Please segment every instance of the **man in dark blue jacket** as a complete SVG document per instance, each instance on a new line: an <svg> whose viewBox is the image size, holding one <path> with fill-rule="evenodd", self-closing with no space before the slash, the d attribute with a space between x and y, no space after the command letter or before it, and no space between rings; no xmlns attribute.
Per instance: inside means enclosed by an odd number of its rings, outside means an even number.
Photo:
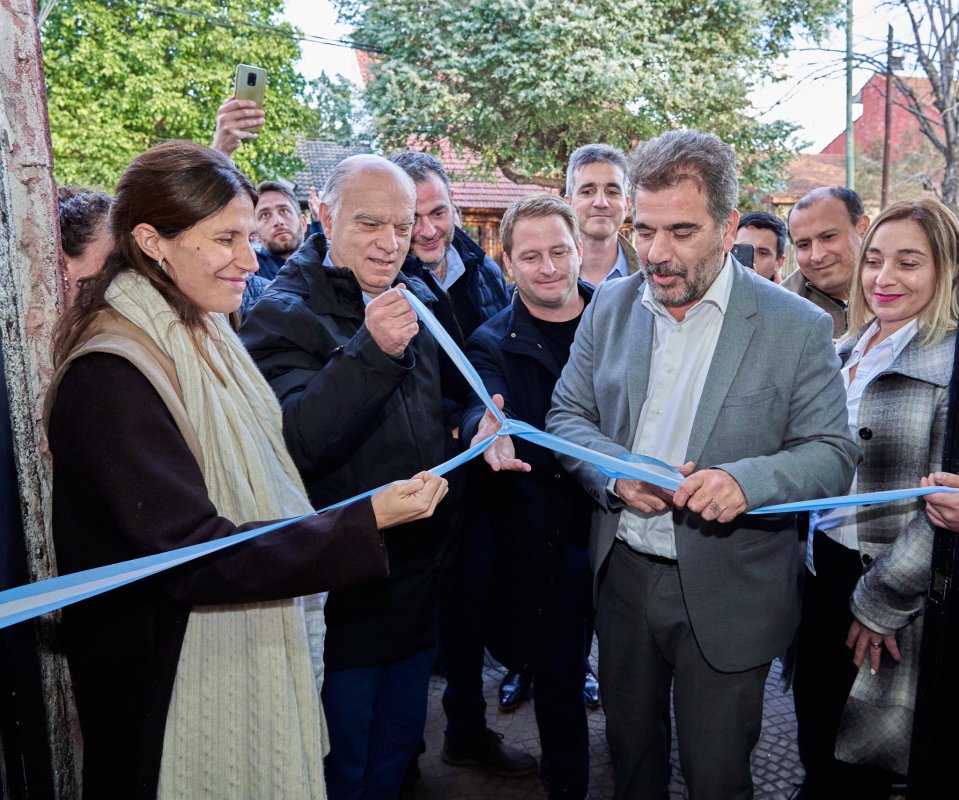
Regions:
<svg viewBox="0 0 959 800"><path fill-rule="evenodd" d="M529 673L535 681L534 702L542 749L541 774L551 797L578 800L586 796L588 780L588 732L583 697L583 644L590 605L591 577L586 553L592 506L589 496L546 448L501 436L485 451L486 482L469 486L489 502L488 518L494 541L493 574L490 609L490 649L507 667ZM556 195L540 194L516 202L505 213L501 227L506 265L518 287L511 306L477 329L467 344L467 356L507 415L543 429L554 387L569 356L570 345L593 290L578 279L582 249L576 217L571 207ZM492 414L477 400L464 412L463 440L480 441L500 427Z"/></svg>
<svg viewBox="0 0 959 800"><path fill-rule="evenodd" d="M455 507L448 569L440 601L440 636L443 670L448 682L443 701L448 723L443 758L450 764L479 766L499 775L509 777L525 775L535 771L535 758L502 743L500 735L486 728L482 673L484 644L477 621L481 615L488 579L488 556L480 541L466 534L467 522L473 515L462 502L466 471L451 474L451 507ZM406 151L393 155L390 160L406 171L416 185L416 210L409 253L403 267L404 274L421 278L438 298L431 310L461 349L475 329L507 305L509 296L501 268L461 229L456 227L450 182L439 160L427 153ZM443 397L444 417L451 453L458 451L459 429L465 398L448 394Z"/></svg>

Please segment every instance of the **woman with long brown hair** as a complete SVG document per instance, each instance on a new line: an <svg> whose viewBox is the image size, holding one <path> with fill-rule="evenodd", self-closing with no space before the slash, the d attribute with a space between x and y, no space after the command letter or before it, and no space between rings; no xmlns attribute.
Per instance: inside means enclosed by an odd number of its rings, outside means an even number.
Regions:
<svg viewBox="0 0 959 800"><path fill-rule="evenodd" d="M87 282L58 329L55 344L56 373L47 400L49 439L54 461L53 530L60 572L70 572L222 538L263 522L308 514L312 510L283 441L279 406L234 333L228 318L239 306L247 277L258 266L253 250L255 189L226 156L188 141L164 142L133 160L119 181L110 217L114 246L101 272ZM68 608L63 613L64 642L74 681L84 745L84 796L91 798L318 798L324 795L322 764L325 734L310 656L310 636L300 596L383 577L388 570L380 529L431 514L446 491L445 481L424 473L353 503Z"/></svg>

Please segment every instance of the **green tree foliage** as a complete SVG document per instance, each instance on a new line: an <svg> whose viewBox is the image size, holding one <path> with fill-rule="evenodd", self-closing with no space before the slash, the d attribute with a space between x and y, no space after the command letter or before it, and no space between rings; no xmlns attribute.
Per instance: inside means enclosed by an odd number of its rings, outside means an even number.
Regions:
<svg viewBox="0 0 959 800"><path fill-rule="evenodd" d="M484 169L498 167L513 180L560 186L567 157L579 144L602 140L628 148L632 143L675 127L692 127L712 131L736 147L742 161L744 184L758 188L768 187L783 170L794 127L782 123L762 124L749 117L748 92L756 80L770 75L776 57L787 49L794 34L803 31L817 36L834 19L839 0L561 0L487 0L476 4L453 0L337 0L342 16L355 27L354 40L378 49L365 98L385 148L404 147L412 134L433 146L444 138L458 151L470 149L482 159Z"/></svg>
<svg viewBox="0 0 959 800"><path fill-rule="evenodd" d="M323 71L320 76L312 83L311 104L317 108L318 121L313 134L314 138L324 141L331 141L345 146L369 144L371 139L368 129L369 121L364 119L361 107L357 99L357 88L350 80L341 75L331 78Z"/></svg>
<svg viewBox="0 0 959 800"><path fill-rule="evenodd" d="M49 113L57 180L112 188L125 166L136 155L164 138L188 138L208 144L212 139L217 108L232 92L236 63L254 64L268 70L269 80L265 103L267 122L256 141L244 143L234 155L238 165L254 179L291 174L302 164L293 156L295 135L315 123L315 114L304 103L305 82L293 67L301 52L294 27L278 22L283 0L176 0L176 6L132 0L60 0L44 23L41 33L47 82Z"/></svg>

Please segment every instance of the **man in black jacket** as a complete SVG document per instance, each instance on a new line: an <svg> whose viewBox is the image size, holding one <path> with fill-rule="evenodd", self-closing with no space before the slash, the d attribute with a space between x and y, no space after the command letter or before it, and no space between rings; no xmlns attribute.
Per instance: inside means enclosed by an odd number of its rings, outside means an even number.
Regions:
<svg viewBox="0 0 959 800"><path fill-rule="evenodd" d="M414 222L415 190L410 178L396 166L377 156L355 156L338 164L328 181L320 211L332 244L316 234L292 257L249 314L240 331L241 338L281 401L285 438L315 507L321 507L440 463L445 456L437 343L426 330L420 331L414 310L394 287L401 282L428 303L436 301L422 281L400 274ZM423 736L429 676L436 654L434 635L438 555L448 526L440 516L391 529L385 536L391 577L359 588L331 592L326 605L325 679L322 696L333 747L325 762L329 797L398 796L403 777Z"/></svg>
<svg viewBox="0 0 959 800"><path fill-rule="evenodd" d="M482 537L471 536L465 529L474 514L463 501L467 471L462 470L451 476L451 505L460 514L453 519L447 571L440 598L440 640L443 671L448 683L442 699L448 722L443 757L450 764L479 766L503 777L516 777L532 773L537 766L534 757L502 743L500 735L486 728L482 673L484 644L479 621L487 592L489 556ZM390 160L405 170L416 186L416 209L410 251L403 268L404 274L420 277L436 295L438 301L432 309L444 328L461 348L476 328L508 305L509 296L501 268L461 229L456 227L450 182L440 162L428 153L405 151L393 155ZM445 422L453 452L458 451L459 428L465 402L463 395L443 397Z"/></svg>
<svg viewBox="0 0 959 800"><path fill-rule="evenodd" d="M449 178L439 161L428 153L405 151L394 155L389 159L404 169L414 181L417 194L415 219L409 254L403 268L404 273L421 277L440 299L435 313L461 347L476 328L507 305L509 297L502 270L462 229L455 226L455 212Z"/></svg>
<svg viewBox="0 0 959 800"><path fill-rule="evenodd" d="M591 577L586 551L592 506L589 496L561 466L550 451L526 441L500 437L485 451L484 458L495 474L486 471L486 483L469 487L487 499L496 498L488 514L495 542L491 649L510 668L528 672L535 681L534 705L542 748L541 774L551 797L578 800L586 796L588 780L588 730L582 694L583 644L590 605ZM554 387L569 356L570 345L593 290L578 278L582 249L576 217L571 207L556 195L540 194L516 202L505 213L501 227L506 264L518 288L512 304L472 334L466 353L490 391L508 415L543 429ZM463 435L476 443L499 428L499 424L478 400L464 414Z"/></svg>

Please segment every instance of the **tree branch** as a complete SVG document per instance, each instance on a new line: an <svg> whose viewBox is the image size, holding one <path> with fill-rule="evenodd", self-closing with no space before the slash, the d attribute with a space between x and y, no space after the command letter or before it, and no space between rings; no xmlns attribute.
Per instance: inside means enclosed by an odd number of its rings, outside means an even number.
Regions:
<svg viewBox="0 0 959 800"><path fill-rule="evenodd" d="M519 185L534 185L561 190L565 188L565 180L562 178L554 178L538 175L529 175L516 171L513 167L514 163L512 159L497 159L497 166L508 179Z"/></svg>

